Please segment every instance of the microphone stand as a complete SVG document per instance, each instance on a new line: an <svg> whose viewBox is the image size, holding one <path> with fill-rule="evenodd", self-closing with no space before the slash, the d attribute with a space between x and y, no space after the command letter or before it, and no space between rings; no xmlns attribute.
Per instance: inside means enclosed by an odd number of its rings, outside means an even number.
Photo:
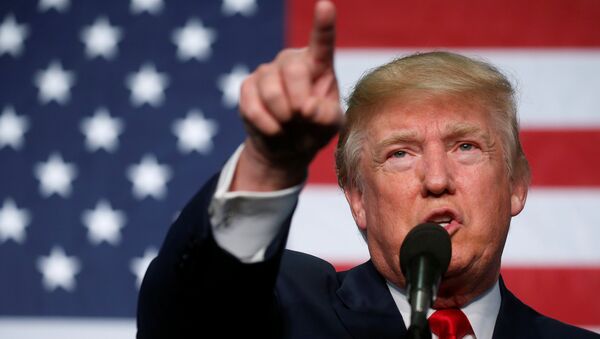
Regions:
<svg viewBox="0 0 600 339"><path fill-rule="evenodd" d="M439 263L429 256L425 255L419 257L411 262L412 269L408 271L417 272L424 272L425 274L418 275L414 285L410 285L407 292L409 301L411 305L411 319L406 338L409 339L431 339L431 333L427 319L427 311L431 306L434 298L434 294L440 281L431 281L435 276L434 272L439 270ZM433 271L431 274L429 271Z"/></svg>

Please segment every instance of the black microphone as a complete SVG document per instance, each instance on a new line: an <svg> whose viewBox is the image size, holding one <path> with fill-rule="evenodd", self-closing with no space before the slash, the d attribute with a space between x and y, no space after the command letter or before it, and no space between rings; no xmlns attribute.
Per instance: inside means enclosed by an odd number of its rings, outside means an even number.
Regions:
<svg viewBox="0 0 600 339"><path fill-rule="evenodd" d="M418 225L408 233L400 249L400 257L401 269L406 279L406 288L411 309L410 325L406 338L431 338L431 334L427 320L427 311L431 307L436 296L441 278L448 268L452 251L450 238L447 232L439 225L432 223L424 223Z"/></svg>

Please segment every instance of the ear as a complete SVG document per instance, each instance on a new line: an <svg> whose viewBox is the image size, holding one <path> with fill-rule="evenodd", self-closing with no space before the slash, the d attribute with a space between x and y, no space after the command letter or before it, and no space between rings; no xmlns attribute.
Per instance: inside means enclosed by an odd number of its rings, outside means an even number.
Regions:
<svg viewBox="0 0 600 339"><path fill-rule="evenodd" d="M366 231L366 217L363 200L363 192L355 186L344 190L345 197L349 204L355 222L361 231Z"/></svg>
<svg viewBox="0 0 600 339"><path fill-rule="evenodd" d="M511 214L513 217L519 214L523 209L525 205L526 200L528 191L528 185L522 180L517 180L512 183L511 202Z"/></svg>

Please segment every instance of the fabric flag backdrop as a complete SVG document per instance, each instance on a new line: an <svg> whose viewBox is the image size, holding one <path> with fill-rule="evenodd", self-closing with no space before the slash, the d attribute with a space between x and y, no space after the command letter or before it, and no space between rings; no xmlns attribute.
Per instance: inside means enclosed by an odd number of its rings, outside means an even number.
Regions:
<svg viewBox="0 0 600 339"><path fill-rule="evenodd" d="M301 46L306 43L312 16L313 1L220 0L198 1L131 0L127 1L13 0L0 3L0 337L17 338L133 337L137 289L149 260L155 255L172 219L201 184L216 171L244 137L236 111L237 91L242 78L257 65L271 59L282 46ZM593 302L600 282L600 249L593 244L600 238L600 226L594 213L600 205L600 3L593 0L519 2L515 0L450 2L434 0L416 2L385 0L369 1L338 1L338 45L336 65L344 96L363 72L398 55L430 49L449 49L488 59L500 67L519 85L523 144L533 169L533 183L524 213L514 219L504 256L504 278L517 295L543 312L570 323L600 330L600 306ZM341 269L364 261L368 255L339 190L335 186L331 144L315 161L297 210L288 246L324 257Z"/></svg>

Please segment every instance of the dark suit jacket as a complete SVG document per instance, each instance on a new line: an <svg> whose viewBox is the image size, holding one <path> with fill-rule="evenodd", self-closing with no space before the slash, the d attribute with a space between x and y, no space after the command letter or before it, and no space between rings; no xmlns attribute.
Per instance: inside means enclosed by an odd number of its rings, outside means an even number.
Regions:
<svg viewBox="0 0 600 339"><path fill-rule="evenodd" d="M138 309L138 338L277 338L402 338L407 330L383 278L369 261L348 271L337 273L329 263L310 255L284 250L291 214L267 252L265 261L253 264L244 264L218 246L212 238L208 210L216 182L214 177L191 201L171 228L157 257L149 267L140 290ZM599 335L568 325L541 315L518 300L500 280L502 301L494 332L494 338L599 338Z"/></svg>

